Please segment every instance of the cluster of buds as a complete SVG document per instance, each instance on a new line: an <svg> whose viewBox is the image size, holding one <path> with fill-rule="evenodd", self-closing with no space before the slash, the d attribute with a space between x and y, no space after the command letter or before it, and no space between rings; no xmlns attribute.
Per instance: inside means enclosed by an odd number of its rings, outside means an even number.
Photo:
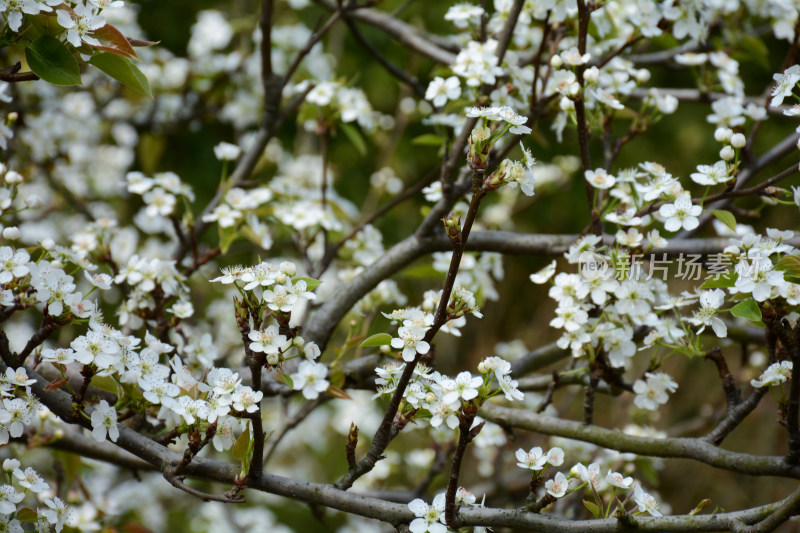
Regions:
<svg viewBox="0 0 800 533"><path fill-rule="evenodd" d="M479 318L483 317L476 303L474 295L469 291L457 285L453 290L452 295L447 307L448 320L458 318L470 313Z"/></svg>
<svg viewBox="0 0 800 533"><path fill-rule="evenodd" d="M448 237L453 245L457 245L461 243L461 218L456 216L453 212L449 216L442 219Z"/></svg>
<svg viewBox="0 0 800 533"><path fill-rule="evenodd" d="M467 159L469 167L473 172L480 173L485 172L488 164L489 155L493 144L492 132L489 128L483 127L476 127L471 133L468 140L469 150Z"/></svg>
<svg viewBox="0 0 800 533"><path fill-rule="evenodd" d="M520 162L513 161L509 159L504 159L495 171L486 178L483 183L483 191L487 192L495 190L510 182L516 182L524 177L526 170Z"/></svg>

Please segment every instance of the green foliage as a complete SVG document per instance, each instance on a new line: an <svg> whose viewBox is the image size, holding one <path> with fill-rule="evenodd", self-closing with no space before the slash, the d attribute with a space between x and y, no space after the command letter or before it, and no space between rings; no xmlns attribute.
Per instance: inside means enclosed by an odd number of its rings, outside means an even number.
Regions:
<svg viewBox="0 0 800 533"><path fill-rule="evenodd" d="M58 39L44 34L31 43L25 50L25 57L32 71L43 80L56 85L76 85L81 83L80 68L72 52L62 43Z"/></svg>
<svg viewBox="0 0 800 533"><path fill-rule="evenodd" d="M127 87L152 99L152 93L149 82L144 74L134 65L130 59L114 53L104 52L95 55L90 59L90 63L108 75L117 80Z"/></svg>

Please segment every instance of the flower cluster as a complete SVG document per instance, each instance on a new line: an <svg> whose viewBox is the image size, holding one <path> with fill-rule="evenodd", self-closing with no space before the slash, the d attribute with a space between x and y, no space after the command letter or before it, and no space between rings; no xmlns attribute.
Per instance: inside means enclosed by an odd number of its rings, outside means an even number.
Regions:
<svg viewBox="0 0 800 533"><path fill-rule="evenodd" d="M465 371L452 378L419 364L415 366L412 379L403 394L409 409L422 410L430 417L429 423L432 428L438 428L443 424L452 429L458 427L463 405L470 402L479 405L502 392L508 401L521 401L525 396L518 388L518 383L510 377L511 364L499 357L494 356L484 359L479 366L480 375L476 376ZM376 370L377 374L376 383L378 390L375 397L393 394L396 390L406 364L392 363ZM495 380L498 386L493 390L492 385Z"/></svg>

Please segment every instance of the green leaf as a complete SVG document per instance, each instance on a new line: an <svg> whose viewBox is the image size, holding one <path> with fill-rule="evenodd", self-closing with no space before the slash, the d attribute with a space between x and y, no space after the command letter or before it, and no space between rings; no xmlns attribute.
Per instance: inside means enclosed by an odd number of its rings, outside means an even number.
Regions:
<svg viewBox="0 0 800 533"><path fill-rule="evenodd" d="M109 392L113 394L119 394L120 390L118 385L116 381L110 376L99 376L95 375L91 381L91 385L95 387L104 391Z"/></svg>
<svg viewBox="0 0 800 533"><path fill-rule="evenodd" d="M309 277L297 277L292 279L292 282L296 284L300 281L305 281L307 286L307 290L310 291L320 286L323 282L317 279Z"/></svg>
<svg viewBox="0 0 800 533"><path fill-rule="evenodd" d="M32 71L42 79L55 85L76 85L81 83L80 68L77 61L69 49L57 39L48 35L43 35L32 42L25 52L26 60Z"/></svg>
<svg viewBox="0 0 800 533"><path fill-rule="evenodd" d="M227 253L228 250L237 237L238 235L235 227L230 227L224 228L220 225L218 225L219 239L219 246L222 253L223 254Z"/></svg>
<svg viewBox="0 0 800 533"><path fill-rule="evenodd" d="M421 135L412 139L411 144L419 146L440 146L444 144L444 143L441 137L435 134L429 134L431 133Z"/></svg>
<svg viewBox="0 0 800 533"><path fill-rule="evenodd" d="M280 376L289 388L292 389L294 388L293 383L293 381L289 374L281 373L280 372Z"/></svg>
<svg viewBox="0 0 800 533"><path fill-rule="evenodd" d="M234 458L243 462L248 459L247 454L250 447L251 436L250 433L250 423L248 422L245 431L241 434L231 449L231 452Z"/></svg>
<svg viewBox="0 0 800 533"><path fill-rule="evenodd" d="M775 265L775 269L784 271L790 275L800 275L800 256L786 255L779 260Z"/></svg>
<svg viewBox="0 0 800 533"><path fill-rule="evenodd" d="M90 63L111 77L117 80L125 86L152 99L152 94L149 82L146 77L130 59L107 52L103 52L95 55L90 59Z"/></svg>
<svg viewBox="0 0 800 533"><path fill-rule="evenodd" d="M37 522L37 513L34 509L27 507L18 510L15 518L21 522Z"/></svg>
<svg viewBox="0 0 800 533"><path fill-rule="evenodd" d="M340 126L342 130L354 146L361 156L365 156L367 153L367 148L366 143L364 139L359 132L355 127L349 124L345 123L341 123Z"/></svg>
<svg viewBox="0 0 800 533"><path fill-rule="evenodd" d="M734 270L730 270L725 273L720 275L717 279L711 278L707 279L700 287L700 289L705 289L724 288L733 287L738 278L738 274Z"/></svg>
<svg viewBox="0 0 800 533"><path fill-rule="evenodd" d="M724 210L712 210L712 214L729 228L733 231L736 232L737 223L735 217L731 212Z"/></svg>
<svg viewBox="0 0 800 533"><path fill-rule="evenodd" d="M600 508L594 503L587 500L583 500L583 503L586 508L590 511L595 518L601 517L600 516Z"/></svg>
<svg viewBox="0 0 800 533"><path fill-rule="evenodd" d="M392 338L392 336L386 333L379 333L369 337L362 342L360 346L365 347L379 346L390 345Z"/></svg>
<svg viewBox="0 0 800 533"><path fill-rule="evenodd" d="M337 360L333 362L330 366L330 371L329 378L331 386L340 388L345 384L346 377L343 366L341 362Z"/></svg>
<svg viewBox="0 0 800 533"><path fill-rule="evenodd" d="M762 319L761 311L754 299L750 298L737 303L730 311L734 316L747 319L751 321L760 323Z"/></svg>

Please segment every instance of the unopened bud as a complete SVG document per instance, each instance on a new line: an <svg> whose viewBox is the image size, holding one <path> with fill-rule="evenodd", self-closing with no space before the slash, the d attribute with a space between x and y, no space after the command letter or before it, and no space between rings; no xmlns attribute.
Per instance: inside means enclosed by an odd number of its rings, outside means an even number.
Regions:
<svg viewBox="0 0 800 533"><path fill-rule="evenodd" d="M599 69L595 66L587 68L584 72L584 80L589 83L593 83L597 81L599 77Z"/></svg>
<svg viewBox="0 0 800 533"><path fill-rule="evenodd" d="M2 234L4 239L11 240L16 240L20 238L21 234L20 230L17 227L13 226L11 227L7 227L3 229Z"/></svg>
<svg viewBox="0 0 800 533"><path fill-rule="evenodd" d="M733 147L738 149L744 147L746 144L746 139L744 135L740 133L736 133L731 136L730 142Z"/></svg>
<svg viewBox="0 0 800 533"><path fill-rule="evenodd" d="M716 141L721 142L727 142L730 140L733 133L731 129L726 127L720 127L715 130L714 135Z"/></svg>
<svg viewBox="0 0 800 533"><path fill-rule="evenodd" d="M42 248L48 251L52 250L56 246L55 241L51 238L45 238L41 243Z"/></svg>
<svg viewBox="0 0 800 533"><path fill-rule="evenodd" d="M563 65L563 61L560 55L556 54L551 57L550 61L550 65L554 68L559 68Z"/></svg>
<svg viewBox="0 0 800 533"><path fill-rule="evenodd" d="M491 132L488 128L482 127L476 127L471 133L468 141L469 143L468 164L474 172L485 171L487 166L491 147L489 140L491 136Z"/></svg>
<svg viewBox="0 0 800 533"><path fill-rule="evenodd" d="M735 157L735 152L732 146L727 145L721 149L719 153L721 159L725 161L729 161Z"/></svg>
<svg viewBox="0 0 800 533"><path fill-rule="evenodd" d="M15 185L23 182L23 176L15 171L11 170L6 173L5 178L5 182L10 185Z"/></svg>
<svg viewBox="0 0 800 533"><path fill-rule="evenodd" d="M454 213L450 213L449 216L444 218L443 221L447 235L450 240L452 244L459 244L461 241L461 222L460 217L456 217Z"/></svg>
<svg viewBox="0 0 800 533"><path fill-rule="evenodd" d="M285 261L279 264L279 269L287 275L291 277L291 276L295 276L296 272L296 265L291 262Z"/></svg>

